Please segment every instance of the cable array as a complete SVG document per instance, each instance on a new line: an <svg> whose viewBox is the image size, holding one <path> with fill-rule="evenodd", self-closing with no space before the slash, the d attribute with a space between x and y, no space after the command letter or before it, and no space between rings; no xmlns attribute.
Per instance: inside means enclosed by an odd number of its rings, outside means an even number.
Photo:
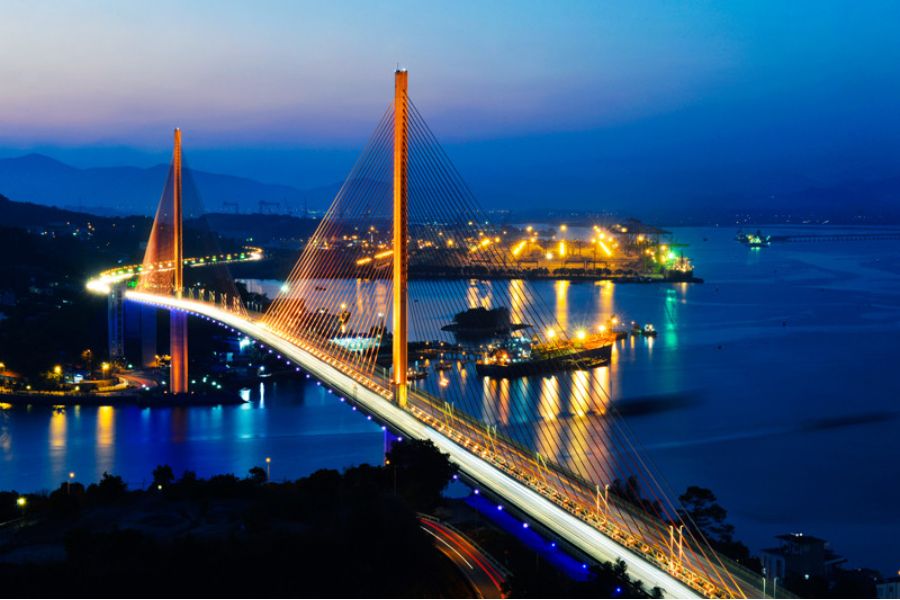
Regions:
<svg viewBox="0 0 900 600"><path fill-rule="evenodd" d="M184 296L216 302L234 311L246 314L245 308L227 264L218 261L223 256L219 236L210 228L205 215L205 211L190 168L182 170L182 190L184 278ZM174 289L175 226L174 221L174 162L169 168L165 185L158 204L137 283L137 289L144 292L171 295Z"/></svg>
<svg viewBox="0 0 900 600"><path fill-rule="evenodd" d="M505 228L490 221L413 103L409 105L408 171L410 364L431 366L427 380L412 382L409 410L458 440L627 546L655 559L662 567L708 592L741 597L741 588L717 555L642 459L609 397L609 367L594 368L586 362L571 372L515 379L478 378L473 362L490 342L462 343L440 327L459 313L476 307L509 309L512 321L523 328L510 334L543 344L573 342L564 313L553 310L526 280L460 279L460 273L488 273L508 266L509 247L504 243ZM392 308L391 221L394 116L392 106L384 114L366 146L263 319L264 325L382 390L389 391L390 331L386 330Z"/></svg>

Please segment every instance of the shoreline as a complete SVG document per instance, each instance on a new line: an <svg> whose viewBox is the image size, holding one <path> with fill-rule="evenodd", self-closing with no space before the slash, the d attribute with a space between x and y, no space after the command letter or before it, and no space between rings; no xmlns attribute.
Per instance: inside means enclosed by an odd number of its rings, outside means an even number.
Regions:
<svg viewBox="0 0 900 600"><path fill-rule="evenodd" d="M74 395L63 395L32 393L24 394L12 393L10 394L0 394L0 404L8 404L12 406L46 406L50 407L63 406L136 406L143 408L236 405L243 404L244 400L236 393L171 395L167 394L152 396L137 394L126 394L113 396L92 394Z"/></svg>

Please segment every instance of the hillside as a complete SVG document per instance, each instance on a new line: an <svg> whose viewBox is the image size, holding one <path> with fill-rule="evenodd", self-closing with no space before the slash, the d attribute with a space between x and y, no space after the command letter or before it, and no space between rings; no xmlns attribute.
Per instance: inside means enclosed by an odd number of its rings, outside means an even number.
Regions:
<svg viewBox="0 0 900 600"><path fill-rule="evenodd" d="M47 205L75 208L83 207L93 213L111 215L136 214L152 215L165 184L169 166L162 165L146 168L124 166L80 169L40 154L29 154L21 157L0 159L0 193L18 200ZM310 208L320 208L326 202L324 189L304 191L290 186L264 183L245 178L186 169L186 176L193 179L203 207L206 211L233 209L232 203L237 204L240 212L254 212L260 209L260 202L270 203L262 208L276 212L299 213L308 204Z"/></svg>

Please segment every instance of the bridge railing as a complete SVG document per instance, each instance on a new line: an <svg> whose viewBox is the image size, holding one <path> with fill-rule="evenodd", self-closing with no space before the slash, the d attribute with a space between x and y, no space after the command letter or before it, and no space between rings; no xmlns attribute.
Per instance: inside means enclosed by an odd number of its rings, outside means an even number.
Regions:
<svg viewBox="0 0 900 600"><path fill-rule="evenodd" d="M531 451L505 436L495 433L487 435L480 430L487 430L484 424L462 411L449 411L441 400L421 390L411 390L409 411L416 417L552 502L580 520L694 588L709 596L730 597L741 594L741 590L715 582L710 574L697 571L705 566L715 572L715 565L707 558L692 552L695 565L676 554L675 547L666 544L666 540L658 535L669 527L665 522L652 520L650 516L626 500L611 496L602 501L590 491L594 486L584 478L558 463L541 461L531 456ZM412 401L422 402L431 412L424 411ZM623 512L632 522L631 527L623 517ZM640 527L638 532L631 530L636 523Z"/></svg>
<svg viewBox="0 0 900 600"><path fill-rule="evenodd" d="M592 491L596 486L568 468L553 461L542 460L525 447L463 411L458 411L442 400L422 390L410 389L408 412L419 420L539 494L567 512L691 587L710 597L736 597L743 593L735 581L733 587L723 580L717 582L715 574L722 563L717 556L711 557L689 546L684 554L677 552L670 538L666 538L668 524L651 516L626 500L613 495L600 499L599 490ZM387 401L392 401L390 370L376 365L369 373L361 372L319 346L322 340L306 340L288 336L290 341L382 396Z"/></svg>
<svg viewBox="0 0 900 600"><path fill-rule="evenodd" d="M456 410L448 403L422 390L411 389L408 412L446 437L606 536L706 596L727 598L742 595L740 585L733 588L723 581L719 582L708 571L715 572L722 563L718 556L708 557L701 551L688 547L685 555L678 555L664 536L669 524L653 517L628 501L613 495L602 498L596 485L563 465L549 461L465 412ZM345 374L390 402L393 398L389 370L376 366L370 373L363 373L324 350L316 343L280 332L280 336ZM248 317L246 310L220 296L204 293L186 299L212 304L221 309ZM728 564L728 570L739 576L740 581L752 581L753 573L735 564Z"/></svg>

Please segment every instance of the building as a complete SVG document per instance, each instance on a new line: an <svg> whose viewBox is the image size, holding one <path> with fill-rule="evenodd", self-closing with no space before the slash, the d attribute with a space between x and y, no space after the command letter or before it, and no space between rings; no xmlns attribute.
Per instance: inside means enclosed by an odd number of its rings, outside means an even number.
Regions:
<svg viewBox="0 0 900 600"><path fill-rule="evenodd" d="M762 550L761 554L765 574L769 578L777 577L781 581L793 577L808 579L815 577L829 578L834 572L836 566L846 561L828 548L828 543L822 539L800 533L792 533L776 536L782 542L779 546Z"/></svg>
<svg viewBox="0 0 900 600"><path fill-rule="evenodd" d="M883 579L877 582L876 587L877 592L875 597L886 599L900 599L900 575Z"/></svg>

